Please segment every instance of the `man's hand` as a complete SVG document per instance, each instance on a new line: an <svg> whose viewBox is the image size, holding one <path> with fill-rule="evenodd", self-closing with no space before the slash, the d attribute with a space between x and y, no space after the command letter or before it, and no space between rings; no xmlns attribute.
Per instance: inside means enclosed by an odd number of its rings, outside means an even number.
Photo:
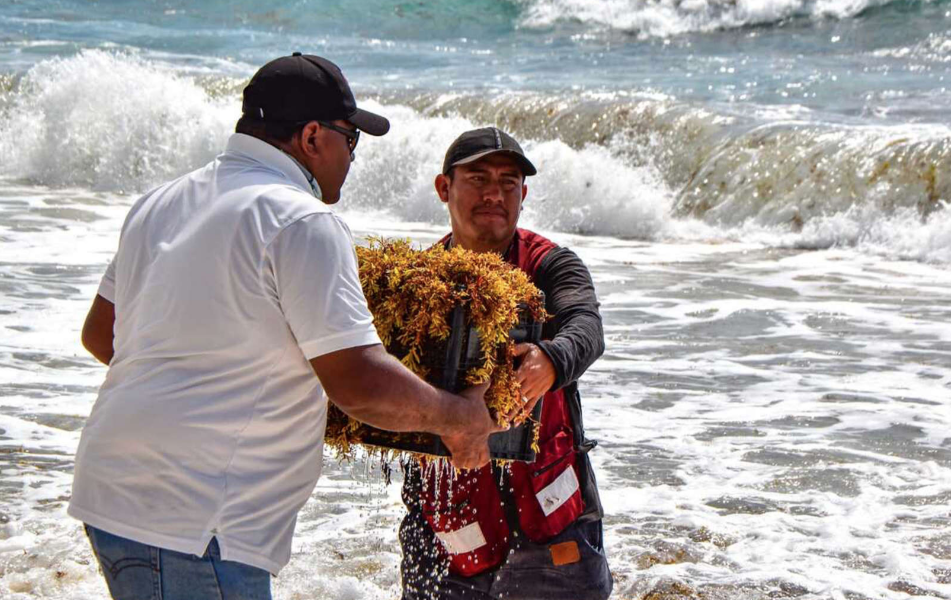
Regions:
<svg viewBox="0 0 951 600"><path fill-rule="evenodd" d="M505 420L515 424L519 424L529 417L534 407L542 396L552 388L556 378L556 372L553 364L546 354L535 344L527 343L522 343L515 346L515 358L521 358L521 363L516 373L516 377L521 387L521 391L524 401L523 405L505 416Z"/></svg>
<svg viewBox="0 0 951 600"><path fill-rule="evenodd" d="M452 454L451 462L458 469L480 468L489 462L487 436L503 430L489 414L484 398L488 383L470 388L457 395L433 387L411 372L394 357L388 354L380 343L334 351L309 360L330 399L348 415L369 425L390 431L424 431L440 436Z"/></svg>
<svg viewBox="0 0 951 600"><path fill-rule="evenodd" d="M443 442L452 454L450 460L453 466L458 469L474 469L481 468L489 462L490 458L487 438L490 434L505 430L491 418L484 400L484 395L489 386L488 382L464 390L459 394L470 402L468 408L472 414L465 429L455 434L440 436Z"/></svg>

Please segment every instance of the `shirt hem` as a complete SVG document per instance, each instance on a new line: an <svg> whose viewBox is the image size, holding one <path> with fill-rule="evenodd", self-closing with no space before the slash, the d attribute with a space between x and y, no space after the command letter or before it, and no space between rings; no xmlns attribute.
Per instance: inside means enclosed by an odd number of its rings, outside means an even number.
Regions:
<svg viewBox="0 0 951 600"><path fill-rule="evenodd" d="M277 562L250 551L233 548L234 542L228 540L227 536L215 536L209 532L204 534L197 540L180 538L149 531L110 519L70 504L67 510L67 514L94 528L147 545L178 552L199 556L204 554L212 538L217 537L222 560L231 560L267 571L276 576L286 563Z"/></svg>
<svg viewBox="0 0 951 600"><path fill-rule="evenodd" d="M71 503L67 510L67 514L94 528L147 545L199 556L203 555L213 536L209 533L205 534L198 540L175 537L150 531L111 519L75 506Z"/></svg>
<svg viewBox="0 0 951 600"><path fill-rule="evenodd" d="M229 542L226 536L225 537L217 536L222 561L234 561L267 571L273 576L277 576L280 570L286 565L287 561L281 563L273 561L251 551L247 551L242 549L234 548L234 542Z"/></svg>

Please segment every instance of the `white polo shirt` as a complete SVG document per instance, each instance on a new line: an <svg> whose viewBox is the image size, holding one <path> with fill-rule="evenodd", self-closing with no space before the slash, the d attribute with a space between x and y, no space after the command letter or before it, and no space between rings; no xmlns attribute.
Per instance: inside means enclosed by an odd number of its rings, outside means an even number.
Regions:
<svg viewBox="0 0 951 600"><path fill-rule="evenodd" d="M359 281L352 239L348 227L316 197L299 166L279 149L247 135L234 134L223 154L210 164L146 194L132 208L122 229L119 248L101 283L99 294L116 305L115 354L79 443L69 514L99 529L154 546L201 555L213 536L218 539L223 559L237 561L276 573L288 562L297 513L311 493L320 474L327 399L307 359L342 349L379 343Z"/></svg>

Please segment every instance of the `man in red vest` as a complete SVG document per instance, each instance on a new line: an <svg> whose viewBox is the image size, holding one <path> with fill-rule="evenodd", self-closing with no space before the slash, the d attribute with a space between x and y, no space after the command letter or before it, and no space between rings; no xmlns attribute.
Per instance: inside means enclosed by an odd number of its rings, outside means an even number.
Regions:
<svg viewBox="0 0 951 600"><path fill-rule="evenodd" d="M540 344L519 344L516 349L522 394L527 397L526 414L543 397L538 451L534 463L514 463L504 470L493 466L457 473L406 466L403 497L409 511L401 526L403 600L556 600L604 600L614 585L603 547L602 520L603 512L587 452L595 445L584 436L577 380L604 351L602 323L590 273L576 254L535 233L516 227L527 191L525 178L537 172L514 138L494 127L462 133L450 146L434 186L440 199L448 205L453 230L440 243L480 252L495 252L525 272L546 295L546 309L552 317L544 326Z"/></svg>

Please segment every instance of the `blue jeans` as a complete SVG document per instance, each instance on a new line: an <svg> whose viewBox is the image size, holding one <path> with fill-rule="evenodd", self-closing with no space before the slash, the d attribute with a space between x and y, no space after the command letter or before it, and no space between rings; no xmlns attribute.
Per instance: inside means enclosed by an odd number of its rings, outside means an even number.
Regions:
<svg viewBox="0 0 951 600"><path fill-rule="evenodd" d="M270 575L267 571L238 562L221 560L217 541L213 538L202 557L150 546L111 534L87 525L86 531L113 600L271 600Z"/></svg>

